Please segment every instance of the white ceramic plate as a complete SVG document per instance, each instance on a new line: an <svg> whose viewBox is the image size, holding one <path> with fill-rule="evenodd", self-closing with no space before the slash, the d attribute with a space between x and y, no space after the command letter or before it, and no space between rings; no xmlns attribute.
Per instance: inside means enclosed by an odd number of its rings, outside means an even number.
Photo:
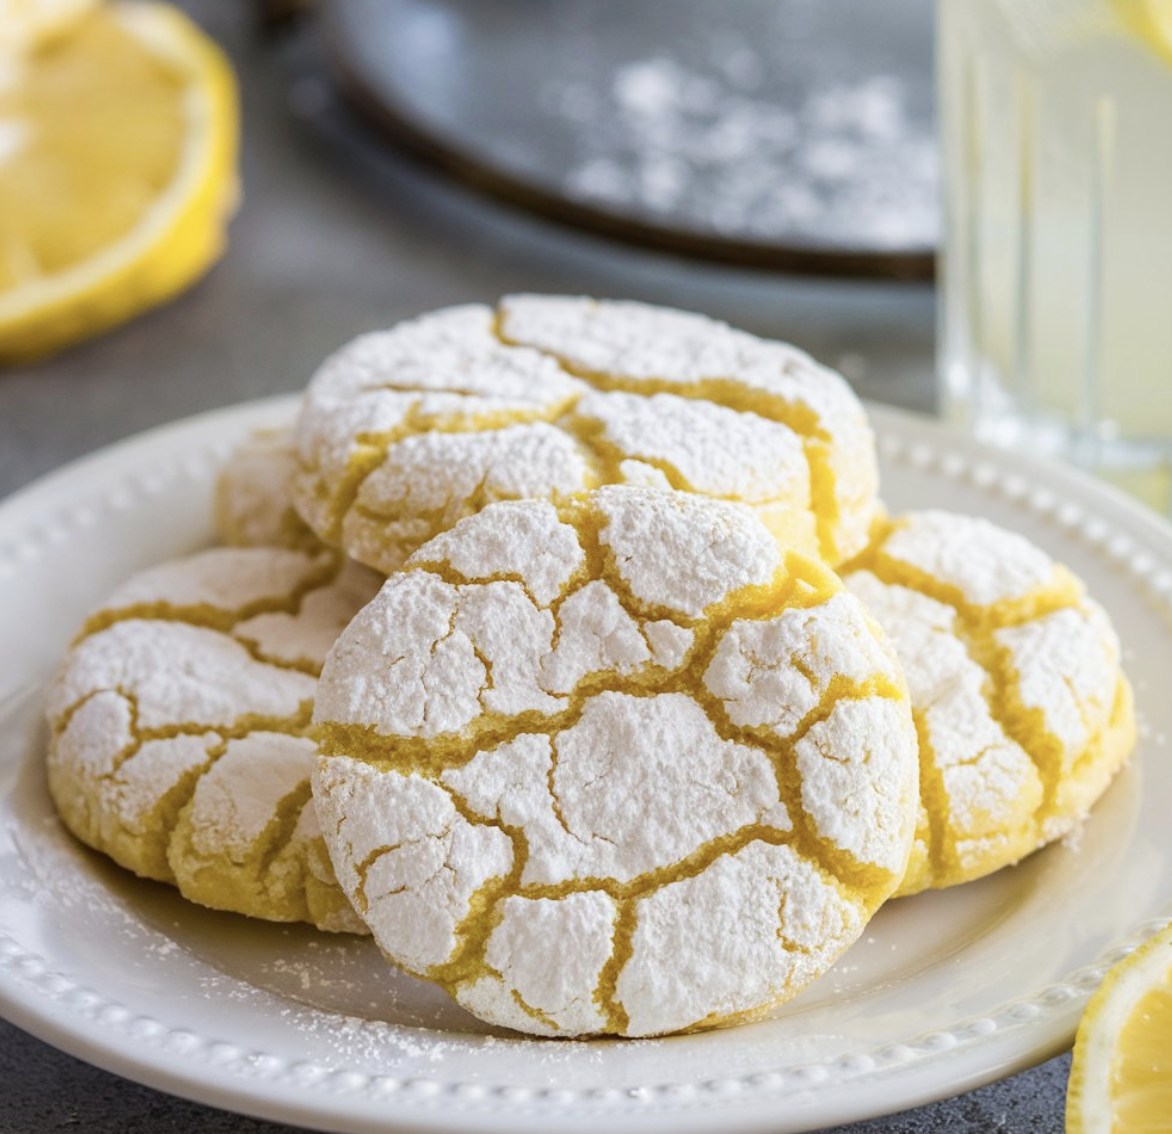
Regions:
<svg viewBox="0 0 1172 1134"><path fill-rule="evenodd" d="M889 904L835 970L765 1022L696 1036L621 1042L536 1041L493 1032L453 1006L441 992L387 970L371 943L260 923L187 905L170 888L134 879L73 842L54 818L42 776L41 688L86 610L133 571L210 542L209 490L220 460L249 429L289 418L294 403L288 399L224 410L156 431L71 465L0 506L0 1011L15 1023L75 1055L138 1081L207 1103L277 1120L337 1131L692 1132L799 1131L891 1112L974 1087L1050 1056L1069 1043L1081 1009L1106 967L1172 913L1172 848L1167 835L1172 769L1163 738L1172 732L1172 699L1162 690L1172 661L1172 529L1107 490L1066 471L987 450L925 421L876 409L886 498L894 511L931 504L976 513L1029 535L1080 573L1116 620L1136 689L1143 736L1135 758L1077 837L982 882Z"/></svg>

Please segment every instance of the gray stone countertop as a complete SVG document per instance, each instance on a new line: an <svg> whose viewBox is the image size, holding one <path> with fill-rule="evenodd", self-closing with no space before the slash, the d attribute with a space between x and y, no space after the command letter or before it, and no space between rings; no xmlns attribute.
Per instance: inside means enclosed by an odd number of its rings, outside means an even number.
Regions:
<svg viewBox="0 0 1172 1134"><path fill-rule="evenodd" d="M149 427L215 407L302 388L320 359L355 334L438 306L524 290L628 297L708 312L752 331L792 341L845 373L864 397L926 411L933 407L934 294L928 287L815 281L720 268L630 249L563 229L494 204L393 153L367 151L325 87L305 65L301 46L259 38L238 0L190 0L184 6L232 54L240 78L244 111L243 208L232 227L229 253L210 275L177 301L43 364L0 372L0 498L71 460ZM0 1134L80 1128L94 1134L175 1131L246 1134L289 1129L170 1097L74 1060L0 1020ZM850 1127L852 1134L1022 1132L1053 1134L1061 1130L1068 1055L959 1098Z"/></svg>

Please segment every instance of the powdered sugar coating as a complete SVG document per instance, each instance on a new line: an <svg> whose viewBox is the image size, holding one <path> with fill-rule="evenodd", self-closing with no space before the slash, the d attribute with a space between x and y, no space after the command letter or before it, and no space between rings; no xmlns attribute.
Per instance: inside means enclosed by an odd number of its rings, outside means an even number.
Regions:
<svg viewBox="0 0 1172 1134"><path fill-rule="evenodd" d="M80 838L140 875L172 883L194 902L275 920L307 920L325 929L362 930L341 890L321 866L325 859L310 800L309 773L315 746L306 735L320 668L326 651L355 610L374 591L374 576L331 555L271 549L218 549L143 572L123 586L90 618L48 691L47 710L52 731L48 760L50 790L65 824Z"/></svg>
<svg viewBox="0 0 1172 1134"><path fill-rule="evenodd" d="M389 444L381 463L364 479L342 521L339 542L356 559L390 571L433 534L443 531L488 502L573 494L591 483L590 468L573 438L550 424L535 422L479 431L447 432L435 431L411 435Z"/></svg>
<svg viewBox="0 0 1172 1134"><path fill-rule="evenodd" d="M721 702L732 723L742 727L767 730L782 740L791 737L808 715L823 702L831 682L842 677L861 684L876 675L897 683L900 679L898 663L886 641L877 637L863 610L846 595L836 595L818 607L786 610L773 619L735 622L723 637L704 676L705 685Z"/></svg>
<svg viewBox="0 0 1172 1134"><path fill-rule="evenodd" d="M378 944L404 966L414 970L428 970L450 961L459 944L459 928L469 912L472 899L488 881L505 876L514 864L511 840L494 827L471 823L458 812L448 791L421 776L385 776L357 760L343 758L318 768L315 787L319 816L341 884L368 925L379 925Z"/></svg>
<svg viewBox="0 0 1172 1134"><path fill-rule="evenodd" d="M750 503L784 545L819 552L836 563L861 550L876 507L877 478L873 439L862 407L844 381L791 347L759 339L707 318L645 305L564 297L513 296L494 309L469 305L440 311L355 340L323 364L309 386L296 429L299 469L292 486L297 509L317 535L373 567L393 571L421 544L492 501L527 498L556 500L603 484L636 483Z"/></svg>
<svg viewBox="0 0 1172 1134"><path fill-rule="evenodd" d="M602 580L592 580L569 594L559 607L557 640L541 667L541 684L554 693L570 693L590 674L609 672L627 674L645 666L653 656L646 630L625 609L617 593Z"/></svg>
<svg viewBox="0 0 1172 1134"><path fill-rule="evenodd" d="M669 483L677 481L676 487L705 495L734 499L751 504L768 504L777 497L777 485L791 485L795 498L810 497L809 472L800 437L788 427L759 415L665 393L649 395L590 391L577 402L576 416L598 427L600 440L632 462L641 462L661 471Z"/></svg>
<svg viewBox="0 0 1172 1134"><path fill-rule="evenodd" d="M520 881L523 885L556 884L601 876L625 883L682 860L704 844L756 823L785 831L791 827L771 761L760 750L720 738L702 707L682 692L645 696L605 691L585 702L578 721L552 737L526 733L441 774L443 784L458 793L477 814L526 831L528 853ZM658 785L654 796L644 791L648 782Z"/></svg>
<svg viewBox="0 0 1172 1134"><path fill-rule="evenodd" d="M1086 813L1130 752L1136 734L1129 687L1119 666L1119 645L1107 615L1085 595L1082 584L1030 542L982 520L937 511L908 514L883 532L843 579L888 633L903 664L920 735L923 813L902 894L967 881L1013 862L1071 829Z"/></svg>
<svg viewBox="0 0 1172 1134"><path fill-rule="evenodd" d="M74 646L46 699L51 722L64 724L71 709L93 694L108 689L119 693L132 705L138 727L147 730L165 729L177 723L208 728L232 728L243 714L279 719L295 717L312 699L315 681L303 672L282 670L274 674L241 644L217 630L186 623L132 618L87 636Z"/></svg>
<svg viewBox="0 0 1172 1134"><path fill-rule="evenodd" d="M929 827L945 825L944 841L953 843L950 855L962 875L982 868L991 852L1013 860L1034 848L1033 817L1044 800L1040 773L1027 752L995 720L985 691L990 679L986 670L970 655L954 608L899 584L885 584L869 571L859 570L844 577L849 589L858 596L888 633L900 656L921 732L923 752L932 765L925 771L924 798L932 801L913 853L913 877L933 875L938 883L949 877L947 866L929 864Z"/></svg>
<svg viewBox="0 0 1172 1134"><path fill-rule="evenodd" d="M518 1030L554 1036L565 1030L571 1034L587 1034L604 1030L607 1022L594 996L609 956L617 910L615 902L603 892L587 891L559 899L508 897L501 902L501 919L490 935L485 956L487 967L497 973L509 973L508 981L491 973L457 988L456 998L477 1016L497 1021ZM546 943L551 940L569 940L582 945L564 954L556 964L549 964Z"/></svg>
<svg viewBox="0 0 1172 1134"><path fill-rule="evenodd" d="M118 587L102 605L100 611L116 615L138 609L155 607L181 611L206 608L236 617L287 603L288 596L311 583L314 579L335 570L335 556L324 551L315 556L290 550L275 549L269 554L257 555L247 550L222 549L207 555L198 555L145 569Z"/></svg>
<svg viewBox="0 0 1172 1134"><path fill-rule="evenodd" d="M331 679L320 688L317 718L345 724L365 724L382 736L411 735L426 739L462 730L487 713L556 712L565 702L543 691L536 677L550 647L556 624L551 612L536 607L519 583L508 581L467 588L451 584L426 571L409 573L381 592L379 600L360 611L330 655Z"/></svg>
<svg viewBox="0 0 1172 1134"><path fill-rule="evenodd" d="M796 555L785 557L745 506L650 489L611 486L558 505L535 501L490 505L420 550L348 627L326 660L315 713L324 755L313 777L319 815L342 884L391 960L441 985L484 1020L539 1034L649 1034L702 1026L761 1009L792 994L834 960L902 875L915 822L915 741L903 682L878 629L826 568ZM827 667L841 654L852 666L823 685L786 737L736 725L704 682L711 659L734 629L799 614ZM681 943L676 955L643 950L657 923ZM645 1004L645 990L676 981L671 1010ZM768 666L783 669L792 656L769 639L757 646ZM519 550L498 534L525 531L542 541ZM740 925L726 942L699 923ZM773 904L741 917L766 892ZM816 756L804 760L798 749L810 737ZM845 805L834 823L826 815L836 798Z"/></svg>
<svg viewBox="0 0 1172 1134"><path fill-rule="evenodd" d="M675 881L638 901L638 924L631 941L632 955L619 977L616 992L628 1015L632 1034L652 1034L678 1030L706 1017L721 1018L756 1013L780 998L779 990L802 987L813 975L826 942L855 938L865 924L858 907L789 846L753 842L735 853L717 859L703 874Z"/></svg>
<svg viewBox="0 0 1172 1134"><path fill-rule="evenodd" d="M704 499L683 494L639 494L639 507L630 507L631 495L618 488L599 489L594 500L606 522L600 538L603 547L612 559L617 576L636 602L693 618L741 588L768 585L781 568L782 554L762 526L747 522L742 509L712 509Z"/></svg>
<svg viewBox="0 0 1172 1134"><path fill-rule="evenodd" d="M503 501L496 509L493 525L463 525L458 539L445 532L435 537L408 561L413 565L428 563L447 563L468 581L483 581L502 577L525 581L526 589L537 603L548 605L562 592L585 558L574 529L561 521L555 508L547 503L539 507Z"/></svg>
<svg viewBox="0 0 1172 1134"><path fill-rule="evenodd" d="M1114 631L1102 608L1087 603L1084 609L1063 608L1023 624L996 630L995 639L1007 652L1017 676L1018 695L1024 707L1041 712L1047 731L1061 743L1063 770L1073 765L1111 711L1119 666L1119 645Z"/></svg>
<svg viewBox="0 0 1172 1134"><path fill-rule="evenodd" d="M233 628L233 635L255 653L267 660L315 673L319 671L322 661L341 630L374 593L382 579L352 561L345 561L334 573L328 585L314 587L302 595L295 609L267 610L237 622Z"/></svg>
<svg viewBox="0 0 1172 1134"><path fill-rule="evenodd" d="M575 372L603 379L608 389L618 384L645 395L662 386L690 398L705 390L719 402L722 389L730 405L782 422L802 437L810 467L829 484L838 533L822 531L821 552L833 564L849 558L864 546L875 511L878 482L873 435L864 410L844 379L790 344L758 338L706 316L629 301L598 301L562 296L516 295L501 300L500 328L504 338L554 353ZM825 501L813 500L820 519ZM709 442L721 445L718 429Z"/></svg>
<svg viewBox="0 0 1172 1134"><path fill-rule="evenodd" d="M291 429L275 429L256 432L237 447L222 469L216 483L213 506L213 518L218 539L224 544L243 547L284 547L308 551L321 550L320 542L293 507L290 484L298 466Z"/></svg>
<svg viewBox="0 0 1172 1134"><path fill-rule="evenodd" d="M1052 582L1055 568L1053 561L1025 538L1001 528L985 519L932 510L911 513L888 535L881 548L884 559L909 567L954 590L969 604L982 607L1020 598Z"/></svg>
<svg viewBox="0 0 1172 1134"><path fill-rule="evenodd" d="M897 873L906 863L907 850L898 832L885 822L885 816L899 807L905 785L901 765L905 756L900 729L900 706L885 698L839 700L825 718L816 721L795 745L796 761L802 784L801 805L821 837L851 854L855 860Z"/></svg>

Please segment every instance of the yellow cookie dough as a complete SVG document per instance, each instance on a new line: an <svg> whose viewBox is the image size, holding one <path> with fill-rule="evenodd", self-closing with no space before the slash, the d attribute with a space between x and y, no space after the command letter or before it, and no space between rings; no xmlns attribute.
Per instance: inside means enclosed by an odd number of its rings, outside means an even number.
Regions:
<svg viewBox="0 0 1172 1134"><path fill-rule="evenodd" d="M314 773L314 796L338 879L392 963L442 986L472 1013L492 1023L542 1035L653 1035L749 1019L793 995L827 969L904 876L917 810L916 741L903 677L882 632L827 568L797 553L783 554L749 507L682 493L613 485L557 504L533 500L493 504L421 547L348 626L326 659L314 714L324 754Z"/></svg>
<svg viewBox="0 0 1172 1134"><path fill-rule="evenodd" d="M427 540L492 501L527 498L557 500L604 484L624 483L681 490L748 504L784 546L820 555L832 566L862 551L876 510L877 476L873 437L861 404L841 377L787 344L764 340L703 316L638 303L520 294L504 299L497 308L473 305L443 310L355 340L324 363L309 386L296 427L300 471L293 483L296 508L321 539L387 574Z"/></svg>
<svg viewBox="0 0 1172 1134"><path fill-rule="evenodd" d="M1081 582L1032 543L985 520L939 511L920 511L886 524L868 550L843 573L846 584L889 634L906 672L920 743L922 806L909 871L898 892L903 895L973 880L1016 861L1071 830L1084 817L1132 751L1136 732L1131 690L1120 666L1118 641L1107 614L1087 596Z"/></svg>
<svg viewBox="0 0 1172 1134"><path fill-rule="evenodd" d="M217 549L146 571L131 579L88 619L49 689L47 711L52 732L48 755L49 787L60 816L74 835L138 875L174 884L186 898L204 905L277 921L305 920L327 930L363 931L334 879L310 797L309 773L316 751L308 730L320 665L335 637L378 585L373 575L328 553L315 556L283 549Z"/></svg>

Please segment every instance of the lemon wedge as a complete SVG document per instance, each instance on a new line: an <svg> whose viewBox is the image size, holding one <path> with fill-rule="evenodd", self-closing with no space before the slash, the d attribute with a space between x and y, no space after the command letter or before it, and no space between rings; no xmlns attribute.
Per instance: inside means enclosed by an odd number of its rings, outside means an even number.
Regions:
<svg viewBox="0 0 1172 1134"><path fill-rule="evenodd" d="M1165 1134L1172 1129L1172 924L1109 972L1097 994L1092 998L1077 1033L1067 1099L1066 1134Z"/></svg>
<svg viewBox="0 0 1172 1134"><path fill-rule="evenodd" d="M174 295L201 274L223 251L225 223L236 203L237 102L233 74L221 51L188 19L166 4L128 1L102 6L77 18L67 29L27 52L0 54L0 363L43 356L118 323Z"/></svg>

